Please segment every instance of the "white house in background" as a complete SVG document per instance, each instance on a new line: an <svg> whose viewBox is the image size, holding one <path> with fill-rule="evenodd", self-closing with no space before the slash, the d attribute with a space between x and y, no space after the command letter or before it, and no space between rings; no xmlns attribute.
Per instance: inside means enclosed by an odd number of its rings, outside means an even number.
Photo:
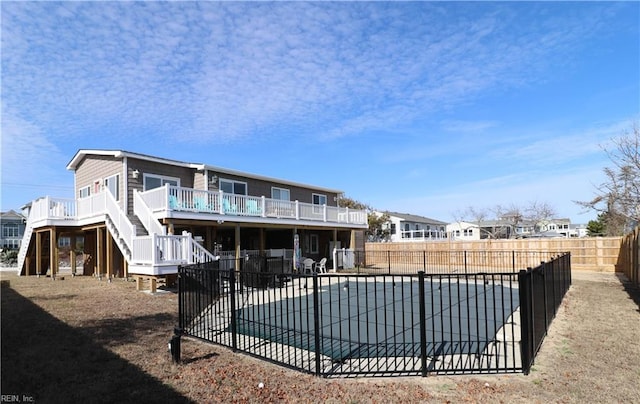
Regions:
<svg viewBox="0 0 640 404"><path fill-rule="evenodd" d="M558 219L553 219L541 221L537 224L537 228L538 232L542 233L553 232L557 233L564 237L570 237L570 219L562 218Z"/></svg>
<svg viewBox="0 0 640 404"><path fill-rule="evenodd" d="M446 223L441 221L417 215L387 211L385 212L374 212L379 216L385 213L389 216L389 221L381 227L389 231L389 241L395 242L414 241L445 240L447 236Z"/></svg>
<svg viewBox="0 0 640 404"><path fill-rule="evenodd" d="M579 238L588 236L588 230L586 225L584 224L577 224L573 225L570 225L569 234L570 237L575 237Z"/></svg>
<svg viewBox="0 0 640 404"><path fill-rule="evenodd" d="M452 241L459 240L465 241L480 240L481 236L480 237L481 232L478 224L467 222L460 221L452 223L446 225L446 231Z"/></svg>

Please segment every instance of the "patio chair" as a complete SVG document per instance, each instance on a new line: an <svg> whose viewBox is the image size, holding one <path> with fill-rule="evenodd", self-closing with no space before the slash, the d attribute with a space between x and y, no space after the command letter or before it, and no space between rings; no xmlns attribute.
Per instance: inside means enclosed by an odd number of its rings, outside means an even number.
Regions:
<svg viewBox="0 0 640 404"><path fill-rule="evenodd" d="M261 209L258 205L258 202L254 200L251 200L247 201L247 213L251 215L260 215L261 213Z"/></svg>
<svg viewBox="0 0 640 404"><path fill-rule="evenodd" d="M170 209L178 209L182 208L181 204L178 200L176 196L172 195L170 195L169 198L169 205Z"/></svg>
<svg viewBox="0 0 640 404"><path fill-rule="evenodd" d="M209 210L209 208L204 197L194 197L194 209L201 211L205 211Z"/></svg>
<svg viewBox="0 0 640 404"><path fill-rule="evenodd" d="M319 273L327 273L326 266L326 264L327 258L322 258L319 262L315 264L315 271Z"/></svg>
<svg viewBox="0 0 640 404"><path fill-rule="evenodd" d="M302 268L303 273L312 273L314 269L314 265L315 261L313 259L307 258L303 260L303 270Z"/></svg>

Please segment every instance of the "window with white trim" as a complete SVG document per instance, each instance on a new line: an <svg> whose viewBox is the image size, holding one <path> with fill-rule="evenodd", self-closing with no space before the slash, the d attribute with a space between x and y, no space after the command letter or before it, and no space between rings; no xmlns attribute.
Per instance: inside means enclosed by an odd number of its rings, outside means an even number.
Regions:
<svg viewBox="0 0 640 404"><path fill-rule="evenodd" d="M175 186L180 186L180 179L175 177L171 177L158 175L154 174L147 174L145 173L143 177L143 187L144 191L145 191L161 187L167 184Z"/></svg>
<svg viewBox="0 0 640 404"><path fill-rule="evenodd" d="M290 201L290 190L288 189L280 188L276 187L272 187L271 190L271 199Z"/></svg>
<svg viewBox="0 0 640 404"><path fill-rule="evenodd" d="M80 188L79 191L79 198L85 198L91 195L91 187L89 186L85 186L87 187Z"/></svg>
<svg viewBox="0 0 640 404"><path fill-rule="evenodd" d="M219 179L219 189L226 193L240 195L247 195L247 183L245 182L231 180L223 179Z"/></svg>
<svg viewBox="0 0 640 404"><path fill-rule="evenodd" d="M116 201L119 200L119 175L114 175L104 179L104 184L106 188L110 191Z"/></svg>
<svg viewBox="0 0 640 404"><path fill-rule="evenodd" d="M326 205L327 203L327 197L326 195L318 194L314 194L316 193L312 194L312 203L316 205Z"/></svg>
<svg viewBox="0 0 640 404"><path fill-rule="evenodd" d="M19 235L19 228L17 224L4 224L2 228L2 236L6 238L13 237L18 237Z"/></svg>

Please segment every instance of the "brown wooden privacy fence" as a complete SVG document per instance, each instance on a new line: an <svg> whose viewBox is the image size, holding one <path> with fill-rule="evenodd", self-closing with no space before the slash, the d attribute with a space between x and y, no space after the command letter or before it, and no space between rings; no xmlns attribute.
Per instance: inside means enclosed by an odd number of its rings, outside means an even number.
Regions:
<svg viewBox="0 0 640 404"><path fill-rule="evenodd" d="M622 240L618 263L617 264L618 271L623 272L630 281L637 286L640 286L640 226L634 231L623 238Z"/></svg>
<svg viewBox="0 0 640 404"><path fill-rule="evenodd" d="M344 268L348 272L353 272L371 274L414 274L421 271L430 274L466 274L489 273L516 273L521 270L536 267L542 262L550 261L559 256L566 254L566 252L508 251L427 251L423 250L397 251L367 251L354 251L354 269Z"/></svg>
<svg viewBox="0 0 640 404"><path fill-rule="evenodd" d="M572 268L576 270L591 270L609 272L622 272L620 257L623 237L589 237L587 238L574 238L503 240L450 241L406 242L378 243L366 243L365 248L366 252L385 251L466 251L470 253L476 252L506 251L527 252L531 251L552 253L559 252L570 252ZM540 264L537 261L534 265Z"/></svg>

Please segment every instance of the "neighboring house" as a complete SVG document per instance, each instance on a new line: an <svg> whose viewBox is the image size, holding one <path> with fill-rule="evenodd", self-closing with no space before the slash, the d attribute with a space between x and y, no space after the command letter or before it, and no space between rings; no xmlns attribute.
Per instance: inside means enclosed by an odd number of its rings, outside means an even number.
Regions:
<svg viewBox="0 0 640 404"><path fill-rule="evenodd" d="M530 234L534 234L536 231L536 224L534 221L524 220L522 222L518 223L515 227L515 234L516 238L521 238L525 237Z"/></svg>
<svg viewBox="0 0 640 404"><path fill-rule="evenodd" d="M529 220L515 220L511 217L507 217L496 220L486 220L475 223L467 222L455 222L447 225L447 232L452 240L469 240L492 239L527 238L541 238L576 237L577 232L571 231L570 219L553 219L545 221L536 222Z"/></svg>
<svg viewBox="0 0 640 404"><path fill-rule="evenodd" d="M539 222L537 228L540 233L551 232L555 232L559 234L564 237L570 237L570 219L563 218L561 219L552 219L545 221Z"/></svg>
<svg viewBox="0 0 640 404"><path fill-rule="evenodd" d="M130 274L159 275L176 274L178 265L214 259L214 254L239 257L249 253L293 254L294 245L300 247L299 254L317 260L327 257L330 261L333 248L356 248L356 240L363 242L362 234L367 227L367 212L337 206L342 191L211 166L116 150L79 150L66 167L74 172L75 196L71 199L42 197L27 205L29 214L24 240L18 259L19 271L23 274L44 273L52 261L52 272L57 271L55 255L60 237L68 238L70 245L75 245L81 236L86 257L84 273L123 276Z"/></svg>
<svg viewBox="0 0 640 404"><path fill-rule="evenodd" d="M10 249L15 250L19 249L25 230L25 218L21 213L15 212L13 209L5 212L0 212L0 248L5 249Z"/></svg>
<svg viewBox="0 0 640 404"><path fill-rule="evenodd" d="M446 223L441 221L421 216L388 211L384 212L375 212L379 216L385 213L389 216L389 221L382 228L388 230L389 234L389 241L395 242L400 241L417 241L440 240L446 239Z"/></svg>
<svg viewBox="0 0 640 404"><path fill-rule="evenodd" d="M480 228L477 224L463 221L459 221L446 225L446 231L449 237L453 241L460 240L465 241L480 240Z"/></svg>
<svg viewBox="0 0 640 404"><path fill-rule="evenodd" d="M576 224L574 225L570 225L569 233L570 237L575 237L580 238L589 236L588 235L588 230L586 225L584 224Z"/></svg>

